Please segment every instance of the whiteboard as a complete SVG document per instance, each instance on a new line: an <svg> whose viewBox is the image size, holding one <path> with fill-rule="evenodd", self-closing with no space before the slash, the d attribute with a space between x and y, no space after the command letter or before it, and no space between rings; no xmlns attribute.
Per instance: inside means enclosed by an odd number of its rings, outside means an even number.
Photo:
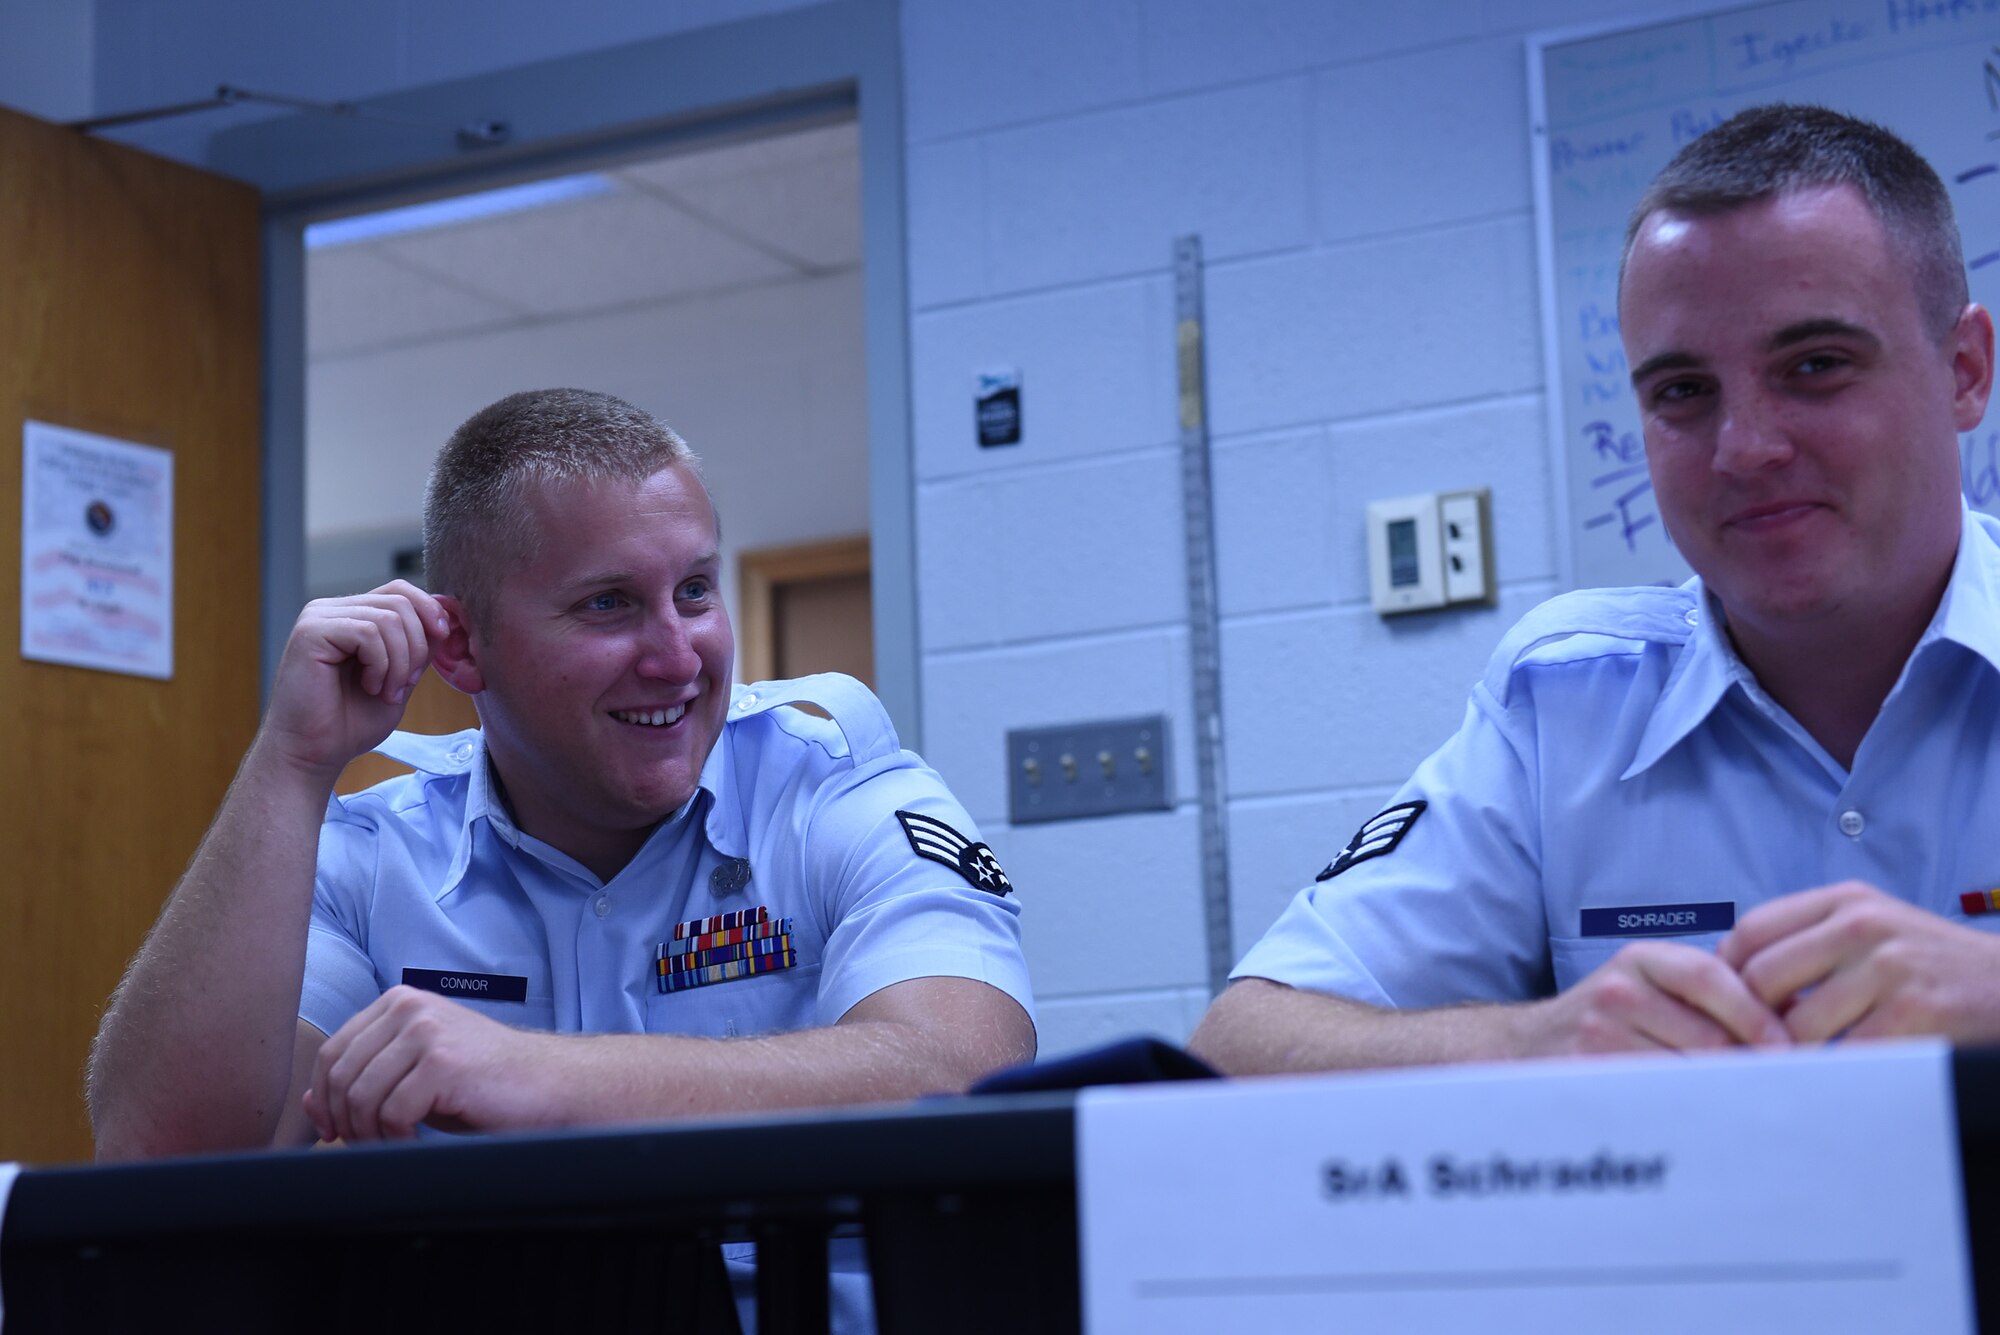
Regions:
<svg viewBox="0 0 2000 1335"><path fill-rule="evenodd" d="M1681 145L1741 108L1775 100L1817 103L1879 122L1913 143L1946 181L1959 221L1974 300L1993 308L2000 299L2000 0L1781 0L1642 25L1531 36L1527 51L1553 476L1557 492L1559 572L1567 587L1680 582L1690 572L1661 525L1646 472L1640 425L1616 320L1616 279L1626 217L1651 179ZM1963 486L1974 507L2000 514L2000 432L1984 426L1960 439Z"/></svg>

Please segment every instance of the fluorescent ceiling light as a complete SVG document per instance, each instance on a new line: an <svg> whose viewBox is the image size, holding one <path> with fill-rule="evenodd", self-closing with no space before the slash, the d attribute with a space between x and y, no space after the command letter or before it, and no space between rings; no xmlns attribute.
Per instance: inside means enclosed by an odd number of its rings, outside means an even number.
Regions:
<svg viewBox="0 0 2000 1335"><path fill-rule="evenodd" d="M537 181L308 225L304 232L307 249L324 249L437 228L609 194L618 188L608 176L592 172Z"/></svg>

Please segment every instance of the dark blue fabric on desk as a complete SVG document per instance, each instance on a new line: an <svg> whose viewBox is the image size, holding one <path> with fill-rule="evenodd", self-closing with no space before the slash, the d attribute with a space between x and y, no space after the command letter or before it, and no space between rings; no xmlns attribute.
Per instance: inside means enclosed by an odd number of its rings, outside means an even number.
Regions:
<svg viewBox="0 0 2000 1335"><path fill-rule="evenodd" d="M1175 1046L1155 1038L1139 1037L1119 1041L1048 1062L1020 1064L990 1074L970 1087L968 1094L1006 1093L1081 1089L1092 1086L1219 1078L1221 1074L1202 1060Z"/></svg>

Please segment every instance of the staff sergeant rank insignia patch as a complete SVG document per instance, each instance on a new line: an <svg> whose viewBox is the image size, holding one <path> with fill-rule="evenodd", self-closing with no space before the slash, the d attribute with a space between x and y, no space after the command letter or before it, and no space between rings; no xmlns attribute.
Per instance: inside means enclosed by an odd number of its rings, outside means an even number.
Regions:
<svg viewBox="0 0 2000 1335"><path fill-rule="evenodd" d="M1011 889L1011 884L987 843L971 841L947 824L936 818L898 809L895 814L916 854L954 869L976 888L1004 897Z"/></svg>
<svg viewBox="0 0 2000 1335"><path fill-rule="evenodd" d="M1331 863L1315 877L1315 882L1325 882L1358 863L1387 854L1393 850L1427 807L1427 802L1418 800L1389 807L1364 824Z"/></svg>

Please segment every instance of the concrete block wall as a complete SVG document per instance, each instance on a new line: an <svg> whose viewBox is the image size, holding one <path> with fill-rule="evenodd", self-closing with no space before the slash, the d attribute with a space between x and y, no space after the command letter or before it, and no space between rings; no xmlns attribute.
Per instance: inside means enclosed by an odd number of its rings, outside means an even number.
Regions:
<svg viewBox="0 0 2000 1335"><path fill-rule="evenodd" d="M1576 0L1377 6L1310 0L1023 0L975 19L955 0L903 0L911 322L926 751L958 789L1020 889L1046 1056L1133 1031L1183 1039L1206 1005L1176 422L1171 243L1188 232L1203 239L1226 744L1233 948L1239 955L1461 718L1466 692L1509 623L1556 588L1522 39L1533 31L1660 13L1662 6ZM1010 728L1157 711L1173 721L1177 807L1169 813L1010 828L1006 821L1004 734ZM1362 512L1370 498L1476 485L1493 488L1500 607L1383 621L1369 608ZM1024 442L982 451L972 429L975 373L998 364L1022 371Z"/></svg>
<svg viewBox="0 0 2000 1335"><path fill-rule="evenodd" d="M93 78L96 27L94 7L87 4L0 4L0 104L50 121L82 120L94 113Z"/></svg>
<svg viewBox="0 0 2000 1335"><path fill-rule="evenodd" d="M1332 0L902 0L912 386L926 753L959 790L1021 888L1047 1055L1132 1030L1183 1038L1205 1006L1175 423L1170 244L1199 232L1207 255L1208 368L1218 529L1235 949L1239 953L1460 718L1465 691L1507 623L1555 587L1522 38L1533 31L1707 9L1705 0L1437 0L1419 7ZM311 96L359 96L787 8L807 0L696 0L561 7L363 0L331 17L278 16L255 0L96 0L93 68L71 74L99 112L198 95L219 78ZM1002 741L1007 728L1155 711L1174 721L1176 810L1162 814L1016 829L1006 823ZM1382 622L1366 606L1362 507L1379 495L1480 485L1493 488L1500 608ZM1025 374L1025 442L982 452L973 440L973 376L996 364Z"/></svg>

